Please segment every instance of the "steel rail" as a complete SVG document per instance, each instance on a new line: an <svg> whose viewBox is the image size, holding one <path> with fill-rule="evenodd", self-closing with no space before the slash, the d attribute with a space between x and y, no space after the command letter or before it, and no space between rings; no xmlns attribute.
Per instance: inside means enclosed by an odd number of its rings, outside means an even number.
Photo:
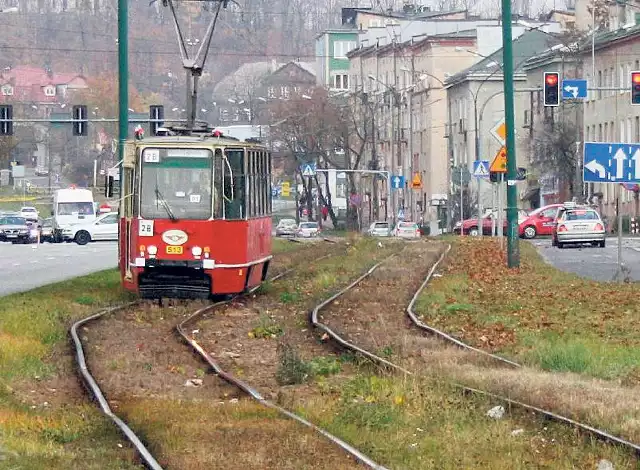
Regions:
<svg viewBox="0 0 640 470"><path fill-rule="evenodd" d="M413 309L420 295L431 279L435 271L439 265L452 248L450 243L429 271L425 279L412 298L406 309L407 314L415 326L422 330L426 331L459 347L482 355L517 368L522 367L521 364L515 362L498 355L493 354L474 347L459 340L454 337L449 335L444 332L422 322L415 313Z"/></svg>
<svg viewBox="0 0 640 470"><path fill-rule="evenodd" d="M127 424L112 411L105 397L96 380L91 374L87 365L83 344L78 334L78 329L84 325L100 318L106 315L120 311L133 306L139 305L141 301L139 300L121 305L104 309L74 323L70 330L70 334L75 347L77 364L83 379L93 395L98 402L103 413L111 419L135 448L143 460L146 466L152 470L164 470L135 433ZM290 268L274 276L270 280L276 280L292 272L296 268ZM256 286L252 291L258 290Z"/></svg>
<svg viewBox="0 0 640 470"><path fill-rule="evenodd" d="M108 308L76 322L71 327L70 333L74 343L76 351L76 357L79 369L84 380L98 402L104 414L108 416L117 426L136 449L144 461L147 467L153 470L163 470L163 468L156 460L139 438L129 426L111 410L107 400L94 377L90 373L87 366L83 345L78 334L78 329L85 324L106 315L137 305L140 301L136 301L119 306Z"/></svg>
<svg viewBox="0 0 640 470"><path fill-rule="evenodd" d="M572 426L605 442L617 444L632 450L640 458L640 445L628 441L605 431L550 411L509 398L453 382L453 386L466 393L472 393L492 398L516 407L532 411L560 423ZM319 311L336 300L372 274L381 265L391 257L389 257L371 268L352 283L318 305L311 311L310 321L313 326L325 332L335 341L343 347L359 353L379 364L411 376L417 376L414 372L408 370L381 357L346 340L326 325L318 321ZM428 272L425 284L432 278L433 274L449 250L446 250Z"/></svg>
<svg viewBox="0 0 640 470"><path fill-rule="evenodd" d="M206 362L212 368L216 374L229 383L237 387L265 407L275 410L289 418L298 422L312 429L340 447L363 464L374 470L389 470L374 461L354 447L320 427L300 416L264 398L259 392L243 381L225 371L197 341L189 336L187 332L187 325L199 320L202 316L230 303L244 295L240 294L229 299L206 306L196 311L192 315L176 326L176 330L186 343L194 349ZM272 282L282 278L294 270L296 268L291 268L269 279ZM334 255L328 254L314 261L318 261ZM249 293L256 292L257 288L250 289Z"/></svg>

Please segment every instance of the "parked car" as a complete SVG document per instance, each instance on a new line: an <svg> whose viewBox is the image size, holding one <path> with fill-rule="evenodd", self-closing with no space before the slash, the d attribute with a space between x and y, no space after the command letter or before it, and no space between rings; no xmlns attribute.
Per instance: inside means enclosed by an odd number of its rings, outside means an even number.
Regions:
<svg viewBox="0 0 640 470"><path fill-rule="evenodd" d="M11 242L14 244L21 243L30 243L32 239L31 228L24 217L14 216L0 216L0 241Z"/></svg>
<svg viewBox="0 0 640 470"><path fill-rule="evenodd" d="M39 215L37 209L33 207L22 207L19 213L19 216L24 218L28 221L33 221L37 222L39 217Z"/></svg>
<svg viewBox="0 0 640 470"><path fill-rule="evenodd" d="M572 203L566 203L558 210L557 223L552 234L552 245L562 248L567 244L579 244L590 243L594 246L599 246L604 248L606 244L605 225L597 211L589 206L583 206Z"/></svg>
<svg viewBox="0 0 640 470"><path fill-rule="evenodd" d="M400 221L397 225L394 230L394 234L396 237L403 238L411 239L416 238L420 238L421 234L420 230L417 223L405 221Z"/></svg>
<svg viewBox="0 0 640 470"><path fill-rule="evenodd" d="M72 240L81 245L85 245L91 241L106 240L118 240L118 213L112 212L100 216L93 220L72 225L63 230L63 237L68 240Z"/></svg>
<svg viewBox="0 0 640 470"><path fill-rule="evenodd" d="M524 238L532 239L538 236L547 236L552 235L556 222L556 218L559 208L563 206L562 204L550 204L534 210L519 224L519 235Z"/></svg>
<svg viewBox="0 0 640 470"><path fill-rule="evenodd" d="M317 222L301 222L296 232L296 236L299 237L308 238L318 236L320 232L319 226Z"/></svg>
<svg viewBox="0 0 640 470"><path fill-rule="evenodd" d="M392 235L392 228L390 222L373 222L366 233L371 236L382 237L388 237Z"/></svg>
<svg viewBox="0 0 640 470"><path fill-rule="evenodd" d="M297 224L295 219L281 219L278 224L276 228L276 236L295 236L297 229Z"/></svg>
<svg viewBox="0 0 640 470"><path fill-rule="evenodd" d="M43 220L40 226L40 241L42 242L46 241L49 242L53 242L53 222L52 218L48 218Z"/></svg>
<svg viewBox="0 0 640 470"><path fill-rule="evenodd" d="M471 236L475 236L479 235L479 225L477 217L470 219L466 219L461 222L456 222L453 229L453 234L467 234ZM482 220L482 225L483 235L491 235L492 233L493 220L495 219L497 224L498 210L488 210L485 214ZM519 209L518 212L518 222L520 223L526 219L528 215L526 211ZM503 219L503 233L506 234L507 230L507 224L506 209Z"/></svg>
<svg viewBox="0 0 640 470"><path fill-rule="evenodd" d="M35 175L38 176L45 176L49 174L49 170L47 168L43 167L37 167L35 171Z"/></svg>

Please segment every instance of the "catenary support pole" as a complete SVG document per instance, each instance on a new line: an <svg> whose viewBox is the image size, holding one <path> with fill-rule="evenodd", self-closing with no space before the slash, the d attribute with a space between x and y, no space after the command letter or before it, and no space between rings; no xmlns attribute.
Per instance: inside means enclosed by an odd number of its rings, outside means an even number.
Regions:
<svg viewBox="0 0 640 470"><path fill-rule="evenodd" d="M119 87L119 131L118 162L124 161L124 149L126 140L128 136L128 115L129 111L128 98L128 0L118 0L118 65ZM120 164L120 198L123 194L123 169L124 165Z"/></svg>
<svg viewBox="0 0 640 470"><path fill-rule="evenodd" d="M511 0L502 0L503 59L504 81L505 114L506 134L507 166L507 260L509 268L519 267L520 262L517 211L517 188L516 184L517 168L515 137L514 99L512 29Z"/></svg>

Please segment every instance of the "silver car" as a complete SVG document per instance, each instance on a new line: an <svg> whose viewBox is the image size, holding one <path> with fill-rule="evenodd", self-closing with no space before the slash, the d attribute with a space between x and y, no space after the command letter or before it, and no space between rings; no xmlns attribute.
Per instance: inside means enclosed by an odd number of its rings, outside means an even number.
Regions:
<svg viewBox="0 0 640 470"><path fill-rule="evenodd" d="M371 236L380 237L387 237L391 236L392 232L391 225L389 222L375 222L371 224L371 225L367 233Z"/></svg>
<svg viewBox="0 0 640 470"><path fill-rule="evenodd" d="M417 224L413 222L399 222L396 227L394 231L396 237L403 238L411 239L416 238L420 238L421 234L420 230Z"/></svg>
<svg viewBox="0 0 640 470"><path fill-rule="evenodd" d="M281 219L278 224L276 228L276 237L283 236L295 236L297 228L296 219Z"/></svg>
<svg viewBox="0 0 640 470"><path fill-rule="evenodd" d="M577 244L590 243L595 246L605 247L606 242L605 235L605 225L597 211L590 207L578 206L573 207L563 207L559 209L553 236L552 244L562 249L566 244Z"/></svg>
<svg viewBox="0 0 640 470"><path fill-rule="evenodd" d="M319 226L317 222L301 222L296 232L296 236L306 238L315 237L319 235L320 231Z"/></svg>

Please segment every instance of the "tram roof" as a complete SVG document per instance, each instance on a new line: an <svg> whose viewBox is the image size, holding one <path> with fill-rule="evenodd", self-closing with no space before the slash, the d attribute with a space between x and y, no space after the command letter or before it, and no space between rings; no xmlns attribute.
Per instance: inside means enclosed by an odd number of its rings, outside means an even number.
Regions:
<svg viewBox="0 0 640 470"><path fill-rule="evenodd" d="M184 144L195 144L197 143L210 145L229 146L256 147L265 147L264 143L253 141L244 141L223 136L221 137L217 137L209 135L193 135L189 136L181 135L174 135L170 136L154 136L135 141L137 144L150 145Z"/></svg>

